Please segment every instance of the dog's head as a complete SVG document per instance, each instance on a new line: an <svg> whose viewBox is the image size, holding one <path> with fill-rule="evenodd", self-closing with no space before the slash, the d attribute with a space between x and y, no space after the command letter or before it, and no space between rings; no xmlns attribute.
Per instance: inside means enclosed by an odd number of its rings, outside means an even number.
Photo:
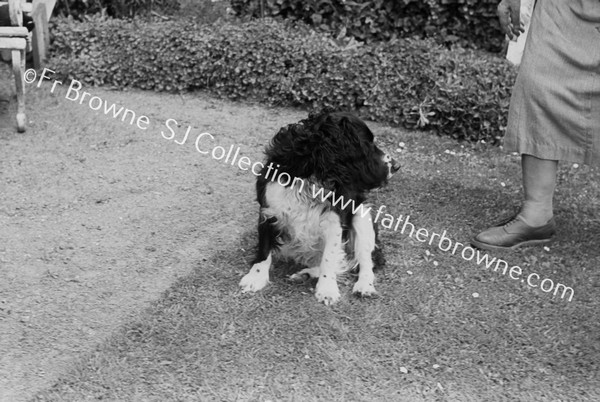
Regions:
<svg viewBox="0 0 600 402"><path fill-rule="evenodd" d="M271 142L266 152L270 160L281 165L280 171L284 171L293 176L303 178L313 177L331 189L362 193L383 186L400 167L397 162L374 143L374 135L362 120L348 112L322 112L317 114L312 114L306 119L281 129Z"/></svg>

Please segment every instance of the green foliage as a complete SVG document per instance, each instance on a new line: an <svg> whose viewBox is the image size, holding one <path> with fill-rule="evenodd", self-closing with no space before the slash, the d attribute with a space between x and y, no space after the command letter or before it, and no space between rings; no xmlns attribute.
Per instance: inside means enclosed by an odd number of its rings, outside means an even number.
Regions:
<svg viewBox="0 0 600 402"><path fill-rule="evenodd" d="M213 23L219 20L230 20L236 18L231 15L229 8L229 1L223 0L216 1L208 0L179 0L180 10L175 14L175 18L192 19L196 22L205 23Z"/></svg>
<svg viewBox="0 0 600 402"><path fill-rule="evenodd" d="M179 0L60 0L56 4L54 13L57 15L70 16L75 18L82 19L84 15L99 13L104 11L110 16L117 18L122 18L133 17L140 14L146 14L151 11L159 11L169 13L173 12L179 9Z"/></svg>
<svg viewBox="0 0 600 402"><path fill-rule="evenodd" d="M232 9L240 16L253 16L280 17L303 21L330 33L336 34L345 28L349 35L363 41L376 41L387 40L395 36L404 37L413 36L434 37L444 43L460 42L461 45L473 44L486 50L497 51L502 48L504 37L499 27L496 15L498 0L367 0L361 1L339 0L231 0Z"/></svg>
<svg viewBox="0 0 600 402"><path fill-rule="evenodd" d="M448 50L431 40L404 39L362 46L351 40L333 40L327 35L316 33L304 25L292 26L271 21L252 21L240 25L204 26L193 25L181 30L181 21L153 22L129 22L95 17L84 23L62 19L53 30L54 37L52 66L60 75L77 79L88 84L138 88L162 91L182 91L202 89L233 99L257 99L272 105L293 105L318 108L327 107L353 110L363 117L412 128L431 128L439 133L459 139L496 141L506 123L507 106L514 77L514 70L501 59L466 50Z"/></svg>

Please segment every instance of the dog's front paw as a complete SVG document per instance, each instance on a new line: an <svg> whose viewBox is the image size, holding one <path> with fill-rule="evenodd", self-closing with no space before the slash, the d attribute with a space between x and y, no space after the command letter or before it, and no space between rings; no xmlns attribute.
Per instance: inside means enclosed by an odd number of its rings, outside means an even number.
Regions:
<svg viewBox="0 0 600 402"><path fill-rule="evenodd" d="M353 288L353 292L363 297L368 297L376 295L377 293L373 283L373 280L368 278L358 279Z"/></svg>
<svg viewBox="0 0 600 402"><path fill-rule="evenodd" d="M260 264L255 264L250 271L250 272L243 277L238 285L242 288L242 293L251 292L255 292L260 290L264 288L269 282L268 268L260 267L256 266Z"/></svg>
<svg viewBox="0 0 600 402"><path fill-rule="evenodd" d="M321 276L318 281L315 290L315 295L318 301L322 302L326 305L330 305L335 303L339 300L340 296L339 290L335 276Z"/></svg>

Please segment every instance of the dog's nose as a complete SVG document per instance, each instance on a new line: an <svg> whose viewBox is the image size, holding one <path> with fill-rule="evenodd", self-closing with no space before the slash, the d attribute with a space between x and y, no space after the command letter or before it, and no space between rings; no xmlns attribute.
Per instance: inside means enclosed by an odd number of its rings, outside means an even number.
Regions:
<svg viewBox="0 0 600 402"><path fill-rule="evenodd" d="M395 173L396 172L400 169L401 165L394 159L392 159L391 164L391 171Z"/></svg>

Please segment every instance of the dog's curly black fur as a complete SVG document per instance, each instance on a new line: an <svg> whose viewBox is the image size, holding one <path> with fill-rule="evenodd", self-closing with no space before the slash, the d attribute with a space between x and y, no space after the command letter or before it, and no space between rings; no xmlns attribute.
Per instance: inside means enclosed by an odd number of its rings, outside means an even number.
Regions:
<svg viewBox="0 0 600 402"><path fill-rule="evenodd" d="M331 113L327 111L309 115L307 119L283 128L277 133L266 150L267 162L278 165L279 172L285 172L293 177L306 178L313 177L329 190L333 190L338 195L343 195L346 199L351 198L360 203L364 201L365 195L369 190L380 187L386 183L388 175L388 169L386 165L379 162L385 154L373 143L374 135L364 122L350 113L344 112ZM263 185L268 181L263 174L259 179L259 185Z"/></svg>

